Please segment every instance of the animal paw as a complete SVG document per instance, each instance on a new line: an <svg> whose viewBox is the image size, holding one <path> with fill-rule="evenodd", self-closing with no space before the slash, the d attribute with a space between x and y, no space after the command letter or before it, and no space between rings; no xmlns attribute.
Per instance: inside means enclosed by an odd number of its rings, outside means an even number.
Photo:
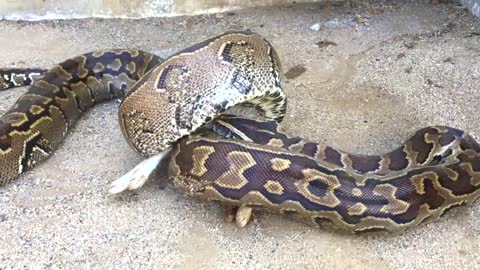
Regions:
<svg viewBox="0 0 480 270"><path fill-rule="evenodd" d="M229 223L233 222L234 219L236 224L236 225L241 228L245 227L247 224L253 220L253 216L252 209L251 207L246 206L242 205L244 206L230 206L225 210L224 217L225 222Z"/></svg>
<svg viewBox="0 0 480 270"><path fill-rule="evenodd" d="M240 206L237 211L235 217L235 221L238 227L242 228L246 226L252 218L252 208L247 206Z"/></svg>

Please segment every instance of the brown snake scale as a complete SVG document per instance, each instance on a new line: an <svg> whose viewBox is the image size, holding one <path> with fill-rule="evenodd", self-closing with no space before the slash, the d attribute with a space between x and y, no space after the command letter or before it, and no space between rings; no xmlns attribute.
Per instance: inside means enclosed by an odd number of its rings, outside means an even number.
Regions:
<svg viewBox="0 0 480 270"><path fill-rule="evenodd" d="M323 228L337 228L353 233L382 231L397 232L438 217L454 206L473 203L480 195L480 146L472 137L460 130L441 126L428 127L418 131L400 147L388 153L378 156L355 155L285 134L278 125L286 111L286 95L282 87L282 72L279 59L273 47L262 37L250 32L229 32L203 41L164 60L150 53L131 49L99 51L85 54L66 60L47 71L39 69L0 69L0 90L30 84L29 90L0 118L0 183L5 184L48 157L61 142L71 127L85 110L102 101L123 97L119 110L119 123L127 142L138 152L148 158L141 168L153 168L161 161L168 166L168 175L175 188L186 194L206 200L214 200L235 207L237 224L242 227L249 221L252 209L262 209L277 213L287 214ZM237 105L255 107L269 121L260 121L241 117L222 115L226 110ZM129 177L140 179L134 188L138 188L150 175L134 171L122 177L130 181Z"/></svg>

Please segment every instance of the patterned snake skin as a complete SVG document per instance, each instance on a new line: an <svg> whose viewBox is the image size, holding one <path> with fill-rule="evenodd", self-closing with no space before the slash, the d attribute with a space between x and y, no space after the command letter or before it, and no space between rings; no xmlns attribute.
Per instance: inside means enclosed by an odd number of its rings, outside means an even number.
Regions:
<svg viewBox="0 0 480 270"><path fill-rule="evenodd" d="M166 161L169 175L175 187L185 193L202 199L219 201L238 208L235 217L237 224L244 227L250 219L252 208L264 209L277 213L289 214L324 228L333 227L356 233L378 231L397 232L439 216L452 207L475 201L480 195L480 146L469 136L462 131L447 127L430 127L420 130L397 149L381 156L355 155L286 135L278 126L286 111L286 95L282 88L282 73L279 59L273 47L263 38L250 32L231 32L214 37L186 49L165 60L146 52L135 50L113 50L92 52L69 59L47 71L39 69L0 69L2 89L32 84L30 88L0 119L0 184L4 184L45 159L61 142L71 127L85 110L102 101L124 97L119 110L119 123L127 142L139 153L149 158L137 166L149 170L133 170L121 178L136 184L124 186L112 193L140 187L160 161ZM237 105L253 106L269 120L264 122L233 116L218 116L228 109Z"/></svg>
<svg viewBox="0 0 480 270"><path fill-rule="evenodd" d="M0 69L0 91L11 88L30 85L39 78L44 75L48 72L48 70L40 69L32 69L28 68L24 69L16 68L9 69Z"/></svg>
<svg viewBox="0 0 480 270"><path fill-rule="evenodd" d="M133 50L110 50L93 52L75 57L58 64L36 80L26 94L22 95L10 109L0 119L0 184L4 184L19 175L23 172L30 169L50 155L53 150L58 147L68 131L84 111L97 103L119 97L147 72L163 60L149 53ZM12 72L12 70L3 70L4 86L18 86L25 84L32 83L31 72L22 77L20 72ZM16 74L7 76L8 72ZM44 73L38 69L39 73ZM24 80L19 78L29 78Z"/></svg>
<svg viewBox="0 0 480 270"><path fill-rule="evenodd" d="M428 220L433 220L455 206L473 203L480 195L480 145L471 137L460 130L442 126L427 127L418 131L400 147L381 156L368 156L354 155L296 137L290 137L281 131L277 122L263 122L239 117L222 116L214 123L215 134L203 133L182 139L174 149L169 165L169 174L176 188L192 196L207 200L213 200L243 208L260 208L276 213L289 214L320 227L338 229L355 233L370 232L398 232Z"/></svg>

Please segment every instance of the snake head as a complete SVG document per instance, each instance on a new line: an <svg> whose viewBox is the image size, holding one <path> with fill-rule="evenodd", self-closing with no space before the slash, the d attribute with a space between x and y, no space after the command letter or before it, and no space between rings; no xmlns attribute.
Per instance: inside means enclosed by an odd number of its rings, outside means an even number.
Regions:
<svg viewBox="0 0 480 270"><path fill-rule="evenodd" d="M229 109L245 104L250 104L264 114L267 119L282 120L286 109L286 94L282 87L281 70L278 56L272 46L263 38L257 34L241 32L231 32L214 37L194 45L172 56L153 68L134 84L120 105L119 114L120 125L127 142L139 153L148 157L156 154L173 145L182 138L196 132L200 128Z"/></svg>

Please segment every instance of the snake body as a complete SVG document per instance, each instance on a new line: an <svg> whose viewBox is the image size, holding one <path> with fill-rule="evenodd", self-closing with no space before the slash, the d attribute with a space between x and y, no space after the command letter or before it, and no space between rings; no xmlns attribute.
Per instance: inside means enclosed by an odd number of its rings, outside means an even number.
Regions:
<svg viewBox="0 0 480 270"><path fill-rule="evenodd" d="M36 80L47 73L49 71L45 69L26 68L22 69L23 68L9 68L5 69L0 69L0 91L11 88L30 85Z"/></svg>
<svg viewBox="0 0 480 270"><path fill-rule="evenodd" d="M23 172L32 168L47 157L63 140L67 132L79 118L82 112L97 103L119 97L147 72L161 62L160 58L150 53L134 50L112 50L108 51L99 51L77 56L58 64L36 80L30 87L0 119L0 183L4 184L19 175ZM3 78L29 78L12 85L32 83L30 76L20 76L21 72L15 72L16 76L7 76ZM8 72L12 73L11 69L3 72ZM10 85L11 81L5 85Z"/></svg>
<svg viewBox="0 0 480 270"><path fill-rule="evenodd" d="M335 227L353 232L388 231L399 231L440 215L454 206L475 201L480 196L480 147L471 137L460 130L447 127L431 127L420 130L401 147L381 156L355 155L286 135L278 126L286 111L286 96L282 86L282 73L279 59L273 47L262 37L250 32L230 32L206 40L190 47L164 60L152 54L136 50L112 50L92 52L69 59L48 70L0 70L2 89L31 84L30 88L0 119L0 184L4 184L47 158L60 143L84 110L102 101L124 97L119 109L119 123L127 142L139 153L147 157L157 157L163 153L170 153L167 160L169 174L175 187L183 192L202 199L215 200L244 209L259 208L278 213L292 214L321 227ZM226 110L237 105L253 106L270 121L263 121L234 117L218 117ZM205 128L206 123L213 123L212 129Z"/></svg>
<svg viewBox="0 0 480 270"><path fill-rule="evenodd" d="M400 147L381 156L368 156L354 155L296 137L290 137L281 131L276 122L265 122L235 117L222 117L215 124L215 134L200 134L182 139L174 150L169 165L171 177L176 188L192 196L236 206L265 209L275 213L289 214L323 228L332 228L357 233L384 231L389 232L398 232L428 220L433 220L455 206L473 203L480 195L480 146L472 137L460 130L442 126L427 127L418 131Z"/></svg>
<svg viewBox="0 0 480 270"><path fill-rule="evenodd" d="M267 119L281 121L286 111L286 95L282 87L282 76L280 63L277 53L267 41L258 35L248 32L232 32L211 38L184 50L172 56L141 79L126 96L119 108L120 126L127 140L138 152L145 156L151 156L164 150L182 137L190 134L228 109L240 104L256 107Z"/></svg>

